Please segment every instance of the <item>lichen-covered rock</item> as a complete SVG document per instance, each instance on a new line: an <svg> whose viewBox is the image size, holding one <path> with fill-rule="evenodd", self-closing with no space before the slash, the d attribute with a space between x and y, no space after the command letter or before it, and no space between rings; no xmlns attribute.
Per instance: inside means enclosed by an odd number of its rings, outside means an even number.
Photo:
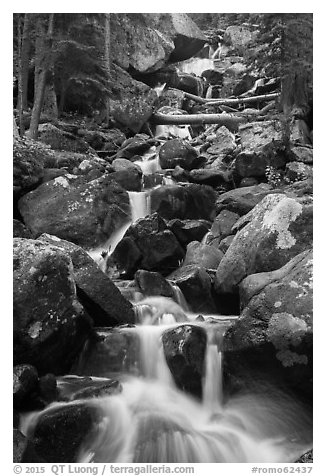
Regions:
<svg viewBox="0 0 326 476"><path fill-rule="evenodd" d="M131 304L121 294L119 290L113 283L106 274L104 274L84 249L72 243L47 234L39 236L39 240L49 244L55 246L71 258L74 270L74 278L77 289L77 295L79 300L92 318L95 326L114 326L118 324L130 323L134 323L134 315Z"/></svg>
<svg viewBox="0 0 326 476"><path fill-rule="evenodd" d="M232 359L232 353L248 355L251 365L255 366L254 362L257 361L257 365L261 370L265 364L267 369L280 369L280 378L284 378L290 386L311 396L312 388L312 315L313 307L312 284L312 251L305 251L296 256L283 267L274 271L250 275L241 282L240 292L243 310L239 319L227 333L225 344L231 351L230 359Z"/></svg>
<svg viewBox="0 0 326 476"><path fill-rule="evenodd" d="M217 269L220 262L223 257L223 253L221 251L214 247L197 241L193 241L187 245L187 249L185 258L183 262L183 266L192 265L203 267L207 269Z"/></svg>
<svg viewBox="0 0 326 476"><path fill-rule="evenodd" d="M56 374L68 371L73 359L81 348L90 330L90 322L77 298L73 272L73 265L67 254L57 247L35 240L15 238L13 247L14 255L14 325L14 364L33 364L41 374L52 372Z"/></svg>
<svg viewBox="0 0 326 476"><path fill-rule="evenodd" d="M153 190L151 194L151 208L153 212L157 212L164 218L169 220L174 218L187 219L203 219L212 221L215 216L215 201L217 194L212 187L205 185L191 184L187 184L182 186L178 185L164 185Z"/></svg>
<svg viewBox="0 0 326 476"><path fill-rule="evenodd" d="M139 288L142 294L149 296L157 296L174 297L174 291L172 286L160 273L156 272L152 272L145 270L141 269L136 272L134 277L135 281Z"/></svg>
<svg viewBox="0 0 326 476"><path fill-rule="evenodd" d="M264 123L256 122L244 125L239 127L241 143L241 151L237 156L235 162L235 168L240 177L261 177L265 175L267 165L276 168L283 167L286 163L284 151L285 143L284 144L283 129L281 124L276 124L275 121L265 121Z"/></svg>
<svg viewBox="0 0 326 476"><path fill-rule="evenodd" d="M271 194L266 197L250 212L236 223L235 227L239 230L223 258L217 270L215 280L215 288L218 293L237 293L239 283L247 276L254 273L274 270L279 268L299 253L310 248L312 243L312 201L290 198L283 194Z"/></svg>
<svg viewBox="0 0 326 476"><path fill-rule="evenodd" d="M129 198L127 192L118 184L107 175L87 183L81 179L77 179L68 175L43 184L33 191L23 196L19 202L19 209L25 223L32 231L36 235L43 233L51 234L88 248L92 248L105 242L113 232L129 219Z"/></svg>
<svg viewBox="0 0 326 476"><path fill-rule="evenodd" d="M232 153L236 148L235 136L229 129L224 126L220 126L216 132L211 144L207 150L207 154L208 153L214 156L220 157L224 157L228 154Z"/></svg>
<svg viewBox="0 0 326 476"><path fill-rule="evenodd" d="M205 357L207 337L203 328L197 326L187 325L180 325L164 332L162 336L163 347L167 363L177 386L183 390L192 394L200 398L202 394L202 386L201 384L205 369Z"/></svg>
<svg viewBox="0 0 326 476"><path fill-rule="evenodd" d="M251 31L244 26L240 25L233 25L226 28L224 35L224 41L226 44L231 46L240 53L243 53L248 45L255 37L257 33Z"/></svg>
<svg viewBox="0 0 326 476"><path fill-rule="evenodd" d="M178 165L187 170L191 170L195 166L197 159L198 154L196 150L185 141L178 139L173 139L165 142L160 149L159 154L159 158L162 169L172 169Z"/></svg>

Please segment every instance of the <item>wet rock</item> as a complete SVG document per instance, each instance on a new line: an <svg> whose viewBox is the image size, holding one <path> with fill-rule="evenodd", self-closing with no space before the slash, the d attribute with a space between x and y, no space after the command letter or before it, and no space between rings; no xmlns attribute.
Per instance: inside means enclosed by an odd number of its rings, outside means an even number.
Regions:
<svg viewBox="0 0 326 476"><path fill-rule="evenodd" d="M69 257L57 247L35 240L15 238L14 243L14 365L29 363L35 366L39 373L43 374L48 372L61 373L68 370L74 357L81 348L90 330L90 322L77 299L76 290L73 275L73 266Z"/></svg>
<svg viewBox="0 0 326 476"><path fill-rule="evenodd" d="M101 333L99 328L99 336L97 340L87 342L79 360L73 368L74 373L78 375L90 375L98 377L111 378L113 373L127 372L134 373L138 370L139 349L140 343L137 335L132 328L130 329L115 328L109 331L106 329Z"/></svg>
<svg viewBox="0 0 326 476"><path fill-rule="evenodd" d="M127 139L122 143L120 148L117 153L117 158L124 158L129 160L133 160L134 156L141 155L149 150L152 146L156 144L156 141L144 134L136 134L131 138Z"/></svg>
<svg viewBox="0 0 326 476"><path fill-rule="evenodd" d="M77 392L73 395L73 400L84 399L96 398L119 394L122 390L122 386L119 381L114 380L110 380L109 382L94 386L87 387Z"/></svg>
<svg viewBox="0 0 326 476"><path fill-rule="evenodd" d="M13 222L13 237L16 238L31 238L33 237L32 233L21 221L14 219Z"/></svg>
<svg viewBox="0 0 326 476"><path fill-rule="evenodd" d="M264 124L257 122L240 126L239 129L242 150L237 156L235 162L235 168L240 177L261 177L265 175L266 167L270 166L274 168L279 168L284 166L286 162L284 151L284 139L281 125L274 122L276 121L265 121Z"/></svg>
<svg viewBox="0 0 326 476"><path fill-rule="evenodd" d="M198 154L196 150L185 141L178 139L173 139L165 142L160 149L159 154L159 158L162 169L171 169L178 165L187 170L191 170L195 166L197 159Z"/></svg>
<svg viewBox="0 0 326 476"><path fill-rule="evenodd" d="M201 73L201 77L205 78L209 84L214 85L221 86L223 81L223 75L219 72L213 69L210 69L206 70Z"/></svg>
<svg viewBox="0 0 326 476"><path fill-rule="evenodd" d="M110 178L116 182L124 189L128 191L133 191L140 192L141 190L142 178L142 174L140 170L135 166L133 167L129 167L123 170L119 170L114 172L110 174ZM117 160L122 160L121 158Z"/></svg>
<svg viewBox="0 0 326 476"><path fill-rule="evenodd" d="M39 126L38 135L38 140L46 144L50 145L52 149L57 150L63 150L73 152L86 153L91 150L89 144L82 139L77 137L70 133L62 130L50 123L46 123Z"/></svg>
<svg viewBox="0 0 326 476"><path fill-rule="evenodd" d="M26 437L17 429L13 429L13 463L20 463L24 462L24 454L26 450L28 441Z"/></svg>
<svg viewBox="0 0 326 476"><path fill-rule="evenodd" d="M238 214L228 210L222 210L219 214L215 219L207 237L206 242L208 244L214 244L214 246L218 245L223 239L232 234L233 234L232 229L234 225L240 217Z"/></svg>
<svg viewBox="0 0 326 476"><path fill-rule="evenodd" d="M289 181L293 182L296 181L304 180L308 178L313 178L313 170L312 166L304 163L298 162L290 162L286 164L286 171L285 175Z"/></svg>
<svg viewBox="0 0 326 476"><path fill-rule="evenodd" d="M181 267L169 275L168 279L177 285L181 290L192 312L201 312L203 313L216 312L216 308L212 293L212 284L210 276L205 268L197 265L190 264Z"/></svg>
<svg viewBox="0 0 326 476"><path fill-rule="evenodd" d="M122 187L109 177L105 176L87 183L70 176L64 176L43 184L20 199L18 206L25 223L32 231L36 235L43 233L48 233L88 248L94 247L105 242L114 230L118 228L129 219L129 198L127 193Z"/></svg>
<svg viewBox="0 0 326 476"><path fill-rule="evenodd" d="M57 382L56 377L52 374L49 373L40 377L38 384L38 388L40 397L46 405L47 404L51 403L57 400L58 394Z"/></svg>
<svg viewBox="0 0 326 476"><path fill-rule="evenodd" d="M95 433L96 425L100 422L101 417L95 407L81 403L75 403L53 408L45 411L40 415L33 433L31 436L31 441L38 456L46 463L72 463L78 461L78 456L83 444Z"/></svg>
<svg viewBox="0 0 326 476"><path fill-rule="evenodd" d="M224 193L219 196L216 201L216 213L219 214L223 210L228 210L238 214L241 216L248 213L251 210L267 195L271 193L275 193L270 185L262 183L258 185L247 187L238 188Z"/></svg>
<svg viewBox="0 0 326 476"><path fill-rule="evenodd" d="M283 194L271 194L266 197L250 212L236 223L235 228L239 230L219 265L215 279L215 288L218 293L236 293L239 283L247 276L254 273L274 270L279 268L296 255L310 247L312 242L312 200L290 198Z"/></svg>
<svg viewBox="0 0 326 476"><path fill-rule="evenodd" d="M200 97L204 97L207 87L206 81L200 77L187 73L178 73L178 82L177 87L178 89Z"/></svg>
<svg viewBox="0 0 326 476"><path fill-rule="evenodd" d="M151 194L151 207L153 212L156 211L164 218L169 220L174 218L187 219L199 219L212 220L215 215L215 206L216 192L210 187L206 185L191 184L187 184L182 186L178 185L167 185L154 189Z"/></svg>
<svg viewBox="0 0 326 476"><path fill-rule="evenodd" d="M241 368L236 371L235 367L240 359L246 365L260 372L264 370L281 378L293 389L311 398L312 394L312 311L313 307L312 290L312 251L306 251L296 256L281 268L274 271L250 275L242 281L240 288L241 302L243 309L240 318L228 332L225 339L225 345L230 349L229 364L235 373L242 372Z"/></svg>
<svg viewBox="0 0 326 476"><path fill-rule="evenodd" d="M119 290L113 283L106 274L104 274L84 249L72 243L50 235L45 234L40 236L39 240L54 246L71 258L73 266L74 278L77 289L77 297L87 311L96 326L114 326L118 324L129 323L134 322L134 316L131 304L121 294Z"/></svg>
<svg viewBox="0 0 326 476"><path fill-rule="evenodd" d="M158 271L167 273L176 268L184 255L183 249L173 233L167 229L167 226L163 219L156 213L139 220L129 228L125 236L117 246L113 254L113 259L117 264L118 268L127 272L126 266L130 274L135 272L136 265L146 270Z"/></svg>
<svg viewBox="0 0 326 476"><path fill-rule="evenodd" d="M30 397L33 392L37 389L38 383L38 373L35 367L31 365L24 364L20 364L15 366L13 370L13 401L15 408L24 408L28 407Z"/></svg>
<svg viewBox="0 0 326 476"><path fill-rule="evenodd" d="M201 397L202 393L202 388L201 384L204 373L204 366L206 346L206 333L201 327L189 325L181 325L163 332L162 339L166 360L177 386L181 389L197 397Z"/></svg>
<svg viewBox="0 0 326 476"><path fill-rule="evenodd" d="M193 241L201 241L206 234L209 230L211 226L210 222L206 220L186 220L174 219L169 222L168 225L170 229L174 234L182 245L185 246L189 243Z"/></svg>
<svg viewBox="0 0 326 476"><path fill-rule="evenodd" d="M160 273L147 271L148 270L139 269L135 274L134 278L136 283L140 289L141 293L147 296L159 296L174 297L174 291L172 286Z"/></svg>

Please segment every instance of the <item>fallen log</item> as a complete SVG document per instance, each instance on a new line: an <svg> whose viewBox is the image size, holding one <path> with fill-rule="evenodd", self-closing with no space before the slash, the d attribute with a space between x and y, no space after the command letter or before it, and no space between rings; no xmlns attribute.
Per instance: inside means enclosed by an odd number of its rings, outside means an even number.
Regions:
<svg viewBox="0 0 326 476"><path fill-rule="evenodd" d="M272 94L267 94L258 96L254 96L245 98L220 99L217 99L213 101L211 99L209 102L205 102L206 105L229 105L227 106L237 105L256 102L267 101L278 98L280 95L280 93L270 93Z"/></svg>
<svg viewBox="0 0 326 476"><path fill-rule="evenodd" d="M151 117L152 122L157 125L182 125L191 124L195 125L206 124L215 124L224 125L233 129L237 129L239 124L246 122L245 117L241 117L233 114L201 114L173 115L157 113L154 113Z"/></svg>

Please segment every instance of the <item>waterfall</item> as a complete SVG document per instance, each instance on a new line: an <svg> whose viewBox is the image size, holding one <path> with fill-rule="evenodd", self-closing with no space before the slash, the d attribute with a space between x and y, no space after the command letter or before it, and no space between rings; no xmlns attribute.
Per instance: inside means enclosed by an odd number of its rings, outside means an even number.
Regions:
<svg viewBox="0 0 326 476"><path fill-rule="evenodd" d="M222 357L220 349L224 329L223 324L190 323L201 328L207 333L207 343L205 359L205 373L203 379L203 398L201 402L178 389L165 359L162 341L162 336L165 331L181 325L175 322L163 325L138 325L133 328L122 328L118 332L139 340L138 371L134 376L126 373L121 378L123 391L119 394L69 402L60 402L52 404L45 410L24 416L21 420L21 431L31 436L40 416L48 412L81 402L96 409L101 419L92 430L92 438L88 437L80 448L77 463L103 462L122 463L282 463L293 462L298 456L311 447L311 421L297 402L285 396L269 390L263 394L240 394L222 401ZM161 313L168 315L176 310L171 307L171 300L163 297ZM152 307L158 306L156 298L152 298ZM74 377L69 376L70 383Z"/></svg>
<svg viewBox="0 0 326 476"><path fill-rule="evenodd" d="M141 192L128 192L131 212L132 221L133 223L139 219L145 217L151 213L151 202L150 191L145 191Z"/></svg>

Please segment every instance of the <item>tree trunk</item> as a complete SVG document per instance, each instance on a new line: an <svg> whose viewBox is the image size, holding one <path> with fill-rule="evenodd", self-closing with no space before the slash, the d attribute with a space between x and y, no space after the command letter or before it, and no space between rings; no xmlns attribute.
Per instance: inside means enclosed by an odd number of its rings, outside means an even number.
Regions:
<svg viewBox="0 0 326 476"><path fill-rule="evenodd" d="M24 136L25 130L23 120L23 96L22 63L22 18L19 13L18 20L17 30L18 46L18 100L17 105L19 116L19 126L20 136Z"/></svg>
<svg viewBox="0 0 326 476"><path fill-rule="evenodd" d="M224 125L231 130L237 130L240 123L245 123L247 118L229 114L203 114L181 115L172 115L156 113L152 115L152 120L154 124L167 125L175 125L198 124L215 124Z"/></svg>
<svg viewBox="0 0 326 476"><path fill-rule="evenodd" d="M43 104L47 75L49 70L50 70L52 58L51 52L54 18L54 14L50 13L48 21L48 29L46 34L45 31L42 17L39 16L37 24L37 36L35 48L35 84L34 101L29 132L29 136L33 139L37 139L39 122Z"/></svg>
<svg viewBox="0 0 326 476"><path fill-rule="evenodd" d="M111 72L111 34L110 15L108 12L105 17L105 60L107 69L108 79L110 78ZM110 98L107 96L105 103L106 103L106 117L107 123L109 126L110 116Z"/></svg>
<svg viewBox="0 0 326 476"><path fill-rule="evenodd" d="M22 111L27 110L28 106L28 87L29 65L31 44L30 35L30 28L31 20L30 18L31 14L25 13L24 17L22 37L21 36L20 40L18 35L19 48L20 78L21 95L18 96L18 101L17 108L18 110L22 109Z"/></svg>

